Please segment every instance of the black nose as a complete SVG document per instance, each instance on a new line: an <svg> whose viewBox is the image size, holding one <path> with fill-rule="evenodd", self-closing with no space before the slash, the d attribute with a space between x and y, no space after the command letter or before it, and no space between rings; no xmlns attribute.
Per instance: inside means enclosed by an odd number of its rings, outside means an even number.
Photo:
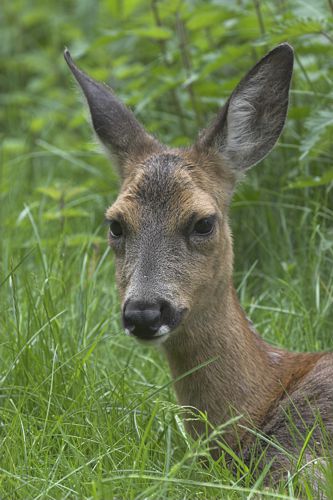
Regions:
<svg viewBox="0 0 333 500"><path fill-rule="evenodd" d="M147 303L140 301L133 301L129 300L125 305L123 313L123 317L124 327L130 331L134 335L140 338L148 339L153 337L154 335L159 329L162 323L162 319L163 303Z"/></svg>

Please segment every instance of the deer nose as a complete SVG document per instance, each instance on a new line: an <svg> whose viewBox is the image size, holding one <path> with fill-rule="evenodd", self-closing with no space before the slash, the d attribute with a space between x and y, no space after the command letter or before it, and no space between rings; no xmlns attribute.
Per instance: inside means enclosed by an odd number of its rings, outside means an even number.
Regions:
<svg viewBox="0 0 333 500"><path fill-rule="evenodd" d="M132 334L139 338L146 339L152 338L157 332L161 326L162 310L162 303L146 303L139 301L128 301L125 305L123 312L123 319L124 327Z"/></svg>

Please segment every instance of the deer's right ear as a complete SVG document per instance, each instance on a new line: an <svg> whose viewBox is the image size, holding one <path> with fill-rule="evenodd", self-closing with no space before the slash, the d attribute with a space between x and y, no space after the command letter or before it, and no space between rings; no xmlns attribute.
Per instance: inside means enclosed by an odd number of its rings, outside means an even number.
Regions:
<svg viewBox="0 0 333 500"><path fill-rule="evenodd" d="M98 138L116 160L121 177L126 177L125 166L126 160L131 157L138 157L147 152L153 151L157 147L158 143L153 137L149 135L137 120L132 112L117 98L109 87L93 80L76 66L67 48L64 53L64 57L72 73L79 84L84 94L88 104L91 116L93 127Z"/></svg>
<svg viewBox="0 0 333 500"><path fill-rule="evenodd" d="M283 128L288 108L288 98L293 66L293 48L285 43L276 47L258 62L240 82L211 126L202 132L197 142L197 146L201 149L213 148L221 154L236 173L247 169L255 164L265 157L274 146Z"/></svg>

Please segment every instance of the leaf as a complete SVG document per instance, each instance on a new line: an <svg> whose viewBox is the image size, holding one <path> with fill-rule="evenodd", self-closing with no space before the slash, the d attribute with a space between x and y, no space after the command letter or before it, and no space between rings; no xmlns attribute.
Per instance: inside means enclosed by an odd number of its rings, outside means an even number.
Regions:
<svg viewBox="0 0 333 500"><path fill-rule="evenodd" d="M278 26L277 31L280 32L283 28L283 36L285 40L291 39L291 38L305 35L315 33L320 33L326 29L325 23L318 20L313 20L305 18L301 19L293 20L287 23L284 23L283 27Z"/></svg>
<svg viewBox="0 0 333 500"><path fill-rule="evenodd" d="M93 244L97 245L101 244L106 246L106 238L101 238L103 237L95 236L90 234L78 233L80 234L75 234L66 236L66 244L71 247L80 246L80 247L87 244Z"/></svg>
<svg viewBox="0 0 333 500"><path fill-rule="evenodd" d="M86 218L90 217L90 213L82 209L74 208L66 208L62 210L52 211L48 211L43 214L43 218L50 221L54 220L58 220L66 218L79 218L83 217Z"/></svg>
<svg viewBox="0 0 333 500"><path fill-rule="evenodd" d="M302 153L301 159L308 155L310 151L320 143L327 132L330 136L329 145L332 146L333 126L333 116L332 109L325 108L317 111L306 120L305 125L308 132L305 136L301 143L300 148L303 154Z"/></svg>
<svg viewBox="0 0 333 500"><path fill-rule="evenodd" d="M36 191L43 194L48 197L56 201L60 201L63 195L63 191L58 189L54 187L38 187Z"/></svg>
<svg viewBox="0 0 333 500"><path fill-rule="evenodd" d="M293 182L288 185L288 189L300 189L310 187L315 187L330 184L333 180L333 169L332 169L327 172L321 176L310 177L306 177L298 180L298 181Z"/></svg>
<svg viewBox="0 0 333 500"><path fill-rule="evenodd" d="M192 16L191 17L187 24L188 30L196 30L210 27L211 26L215 26L218 21L223 19L225 16L223 10L219 11L215 8L204 12L200 9L197 13Z"/></svg>
<svg viewBox="0 0 333 500"><path fill-rule="evenodd" d="M144 28L139 28L131 30L127 33L136 35L140 37L145 37L154 39L159 40L166 40L171 38L172 34L171 30L167 29L169 28L154 26L150 26L152 27Z"/></svg>
<svg viewBox="0 0 333 500"><path fill-rule="evenodd" d="M4 139L2 143L2 148L3 152L9 153L13 154L13 153L17 154L21 153L25 151L26 147L24 139L13 137L9 137L5 139Z"/></svg>
<svg viewBox="0 0 333 500"><path fill-rule="evenodd" d="M68 201L73 199L77 197L77 195L79 195L87 191L87 190L85 187L81 186L78 186L64 190L64 197L65 201Z"/></svg>

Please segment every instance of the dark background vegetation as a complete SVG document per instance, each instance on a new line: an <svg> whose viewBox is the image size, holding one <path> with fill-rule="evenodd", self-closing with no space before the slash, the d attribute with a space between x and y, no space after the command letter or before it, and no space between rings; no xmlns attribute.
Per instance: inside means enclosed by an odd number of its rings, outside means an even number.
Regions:
<svg viewBox="0 0 333 500"><path fill-rule="evenodd" d="M202 0L117 0L5 0L0 7L0 350L1 411L0 422L0 496L12 498L162 498L192 498L226 494L242 499L241 485L223 466L203 470L195 461L195 447L188 445L174 401L167 368L159 354L139 347L122 337L112 263L105 241L104 210L116 197L118 182L110 162L97 152L86 118L86 112L61 54L66 45L79 65L97 79L109 83L149 129L163 141L176 146L188 144L217 111L244 73L268 50L286 40L295 48L295 68L287 126L274 152L250 173L235 197L231 213L236 252L235 281L244 307L267 340L293 350L332 349L333 221L333 5L331 0L224 1ZM292 481L281 493L293 496Z"/></svg>

